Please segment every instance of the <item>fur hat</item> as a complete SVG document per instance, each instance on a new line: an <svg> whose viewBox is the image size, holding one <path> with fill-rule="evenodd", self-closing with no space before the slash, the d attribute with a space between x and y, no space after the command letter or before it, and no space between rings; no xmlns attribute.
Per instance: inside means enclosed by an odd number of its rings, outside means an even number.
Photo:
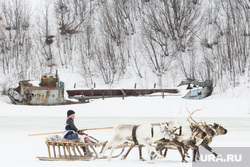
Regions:
<svg viewBox="0 0 250 167"><path fill-rule="evenodd" d="M68 110L67 113L67 117L68 117L73 114L74 114L76 113L72 110Z"/></svg>

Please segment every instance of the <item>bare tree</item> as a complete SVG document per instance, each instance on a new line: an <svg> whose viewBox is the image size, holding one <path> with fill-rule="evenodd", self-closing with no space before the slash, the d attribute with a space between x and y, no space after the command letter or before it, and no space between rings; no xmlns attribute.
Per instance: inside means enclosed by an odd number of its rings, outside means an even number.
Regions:
<svg viewBox="0 0 250 167"><path fill-rule="evenodd" d="M164 18L163 16L161 21L164 22L166 29L167 27L169 37L171 38L175 45L176 49L176 51L180 51L184 52L194 44L194 41L197 36L198 32L200 28L202 18L200 14L201 7L196 2L188 0L179 1L173 0L163 0L159 7L160 11L158 11L165 14Z"/></svg>
<svg viewBox="0 0 250 167"><path fill-rule="evenodd" d="M120 20L126 35L134 35L135 33L135 22L134 24L135 11L133 11L135 3L133 0L122 0L120 1L114 1L114 5L115 11L117 16Z"/></svg>
<svg viewBox="0 0 250 167"><path fill-rule="evenodd" d="M1 8L0 12L2 25L0 33L1 59L1 64L4 74L17 74L18 79L22 79L28 76L31 70L33 62L34 61L31 55L32 45L32 41L30 23L31 12L27 4L23 3L19 0L12 1L1 1Z"/></svg>
<svg viewBox="0 0 250 167"><path fill-rule="evenodd" d="M100 18L101 26L101 32L109 38L116 43L117 46L121 45L125 38L124 27L124 23L122 18L120 14L116 12L116 8L113 7L115 7L112 3L106 2L102 4L102 14Z"/></svg>
<svg viewBox="0 0 250 167"><path fill-rule="evenodd" d="M56 57L54 43L55 45L55 35L56 37L55 30L51 27L53 27L51 12L50 12L52 7L50 3L46 3L45 11L43 15L39 18L36 20L38 20L37 24L38 26L36 32L36 49L38 52L40 57L41 55L45 60L46 66L49 67L51 73L53 71L53 67L57 66L56 65ZM39 56L40 66L44 66L44 65L43 58L42 60Z"/></svg>
<svg viewBox="0 0 250 167"><path fill-rule="evenodd" d="M111 84L116 81L124 75L127 65L129 54L127 42L127 36L125 32L124 23L124 18L118 10L117 3L112 3L106 2L102 4L102 9L100 19L100 30L101 36L96 41L95 51L96 57L96 65L103 79L106 84Z"/></svg>
<svg viewBox="0 0 250 167"><path fill-rule="evenodd" d="M215 68L213 76L216 81L226 79L234 85L236 84L237 76L243 75L247 66L248 68L249 57L250 53L249 48L250 48L249 41L249 31L250 23L249 18L250 14L249 7L247 1L242 1L238 0L234 1L229 1L226 0L222 1L214 2L211 6L214 12L210 13L210 21L208 25L209 29L207 34L210 34L210 39L207 38L207 42L201 45L206 48L207 58L210 54L210 60Z"/></svg>
<svg viewBox="0 0 250 167"><path fill-rule="evenodd" d="M105 83L105 84L109 84L111 85L116 81L122 76L122 70L120 69L122 66L123 61L116 52L115 49L116 49L113 44L111 40L107 38L104 38L102 39L103 43L101 44L96 45L95 52L96 55L95 64L98 70L98 72L102 78Z"/></svg>
<svg viewBox="0 0 250 167"><path fill-rule="evenodd" d="M93 24L92 26L91 21L89 21L85 27L85 33L80 34L77 41L77 45L78 51L80 58L80 70L79 70L83 77L85 81L86 86L92 85L93 83L93 78L95 74L95 72L94 63L95 47L94 34L95 30Z"/></svg>
<svg viewBox="0 0 250 167"><path fill-rule="evenodd" d="M74 60L73 56L75 55L74 52L76 49L76 45L77 37L79 33L83 33L83 28L84 22L87 22L88 20L89 13L91 12L87 5L92 2L90 2L79 0L57 0L55 3L55 9L56 17L58 25L58 31L60 35L57 36L57 41L58 53L61 65L64 66L68 67L69 65L73 67Z"/></svg>
<svg viewBox="0 0 250 167"><path fill-rule="evenodd" d="M191 48L194 43L198 29L199 19L199 7L198 7L190 1L157 0L145 3L142 9L143 21L142 25L142 30L145 48L147 52L146 59L150 67L154 73L158 76L159 80L159 84L162 85L162 77L169 69L172 61L174 57L185 52L189 48ZM186 75L188 69L185 69ZM180 61L184 61L181 57ZM185 62L179 62L182 64ZM182 67L185 68L185 66Z"/></svg>

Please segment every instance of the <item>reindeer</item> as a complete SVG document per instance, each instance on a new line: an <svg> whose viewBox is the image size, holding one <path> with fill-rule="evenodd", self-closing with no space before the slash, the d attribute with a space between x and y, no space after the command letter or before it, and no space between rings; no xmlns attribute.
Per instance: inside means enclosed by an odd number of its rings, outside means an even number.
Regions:
<svg viewBox="0 0 250 167"><path fill-rule="evenodd" d="M162 157L155 149L152 145L157 140L161 140L159 139L166 138L171 140L176 137L171 133L171 130L166 123L163 123L159 125L161 126L153 126L150 124L142 124L137 127L136 132L136 138L139 146L143 145L147 148L148 152L148 163L153 163L151 159L151 152L155 152L158 157L162 158ZM98 157L101 158L109 147L112 146L112 148L110 152L110 154L107 159L110 161L114 150L119 144L124 144L122 143L127 142L133 144L133 139L132 132L135 125L121 124L123 125L120 125L116 126L113 138L109 141L108 142L104 149L99 155Z"/></svg>
<svg viewBox="0 0 250 167"><path fill-rule="evenodd" d="M169 149L177 149L179 152L182 158L182 162L187 163L187 162L185 159L186 156L189 157L188 152L189 148L191 148L197 152L197 156L198 160L200 156L199 150L199 147L197 146L197 142L201 142L205 139L207 134L199 127L197 126L192 125L190 126L182 126L182 133L178 135L179 134L175 134L176 138L171 141L167 140L162 140L161 139L162 143L157 145L156 149L161 151L161 152L165 150L164 155L165 158L168 150Z"/></svg>
<svg viewBox="0 0 250 167"><path fill-rule="evenodd" d="M214 133L212 130L208 130L204 131L204 126L199 125L192 117L193 114L200 110L196 110L192 112L192 113L188 111L190 114L187 120L190 124L190 126L184 126L182 131L185 132L181 135L174 134L176 135L176 138L171 141L167 140L162 140L162 143L157 145L156 149L161 151L165 150L164 157L166 157L167 152L169 148L178 150L182 158L182 162L187 162L185 159L186 156L189 157L188 153L189 148L192 148L194 151L195 156L197 153L197 159L199 160L200 155L199 150L199 145L205 141L208 136L210 137L214 135ZM191 130L191 134L190 132ZM182 151L183 149L183 153Z"/></svg>
<svg viewBox="0 0 250 167"><path fill-rule="evenodd" d="M199 160L199 147L200 145L207 149L207 150L211 152L217 157L219 157L209 146L210 142L211 143L215 136L227 134L227 130L220 125L216 123L207 125L206 122L197 123L192 117L193 114L200 110L196 110L192 112L192 113L188 111L190 114L187 120L190 124L189 128L182 127L182 132L186 132L181 135L177 133L175 133L176 138L172 140L162 139L158 141L156 141L157 145L156 150L160 152L162 156L162 151L165 150L164 157L166 157L167 151L169 149L177 149L179 152L182 158L182 162L186 162L185 157L189 155L187 153L190 147L191 148L193 149L193 161L195 161L196 155L197 153L197 160ZM124 160L135 145L132 144L127 152L122 159ZM141 155L141 148L139 145L140 160L144 160L143 159ZM191 129L191 133L187 134L188 130L190 132ZM174 124L171 125L174 126ZM189 136L189 138L186 137ZM183 149L184 153L182 151Z"/></svg>
<svg viewBox="0 0 250 167"><path fill-rule="evenodd" d="M214 125L210 124L208 126L206 122L201 122L199 123L195 121L192 117L192 115L196 112L200 110L196 110L191 113L188 111L190 114L188 118L188 121L194 126L196 126L200 128L205 132L207 133L207 135L205 139L198 143L206 149L215 155L216 158L220 158L220 157L217 153L213 152L212 148L209 146L215 137L221 135L225 135L227 133L227 129L226 129L219 124L216 123L212 124ZM196 154L196 150L193 150L193 162L195 162ZM198 144L197 142L196 146Z"/></svg>
<svg viewBox="0 0 250 167"><path fill-rule="evenodd" d="M164 138L161 139L156 141L155 143L157 144L156 150L160 152L162 156L162 151L165 150L164 156L166 156L167 151L169 148L173 149L177 149L182 157L182 162L188 162L185 160L185 156L189 156L187 152L190 147L193 149L197 150L198 154L198 158L199 156L199 150L198 146L194 145L196 144L195 137L198 138L204 139L206 137L206 133L204 132L200 129L195 127L185 126L181 126L178 124L172 121L171 120L168 124L169 128L172 129L172 133L174 133L175 137L173 140L171 140ZM125 155L123 156L122 160L125 160L129 153L135 145L136 144L131 144L130 148L129 149ZM140 160L144 160L142 157L141 151L141 147L143 147L139 145L139 154ZM184 153L182 153L182 150L184 150Z"/></svg>
<svg viewBox="0 0 250 167"><path fill-rule="evenodd" d="M215 137L221 135L225 135L227 133L227 129L226 129L219 124L215 123L212 125L213 124L206 125L208 124L203 125L204 127L210 131L213 131L214 133L214 135L212 135L206 138L200 145L202 146L210 152L217 158L221 158L221 155L219 155L213 151L213 149L209 146ZM196 153L194 149L193 154L193 161L195 161L195 159Z"/></svg>

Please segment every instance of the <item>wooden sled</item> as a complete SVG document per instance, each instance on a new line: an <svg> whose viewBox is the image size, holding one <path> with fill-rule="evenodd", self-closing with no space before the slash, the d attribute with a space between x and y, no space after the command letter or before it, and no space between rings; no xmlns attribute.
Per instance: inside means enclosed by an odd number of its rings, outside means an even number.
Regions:
<svg viewBox="0 0 250 167"><path fill-rule="evenodd" d="M48 149L48 153L49 157L36 157L40 160L45 161L88 161L93 160L98 158L98 154L95 148L98 147L103 146L107 143L105 142L90 143L86 143L67 141L46 141L46 144ZM87 148L91 148L92 152L93 150L94 155L86 156L84 156L81 152L82 147L84 147L84 146ZM116 158L120 156L124 151L125 147L128 147L128 145L121 145L116 148L117 149L122 148L122 152L115 156L112 156L112 158ZM107 157L105 156L103 157L99 158L101 159L106 159ZM52 149L53 157L51 153L51 148L52 146Z"/></svg>
<svg viewBox="0 0 250 167"><path fill-rule="evenodd" d="M95 149L95 147L103 146L102 145L106 142L90 143L84 143L68 141L46 141L46 144L48 149L48 153L49 157L36 157L40 160L47 161L88 161L96 158L98 155ZM81 149L85 146L87 148L91 148L95 155L85 156L81 153ZM52 157L51 150L51 146L52 148L53 155Z"/></svg>

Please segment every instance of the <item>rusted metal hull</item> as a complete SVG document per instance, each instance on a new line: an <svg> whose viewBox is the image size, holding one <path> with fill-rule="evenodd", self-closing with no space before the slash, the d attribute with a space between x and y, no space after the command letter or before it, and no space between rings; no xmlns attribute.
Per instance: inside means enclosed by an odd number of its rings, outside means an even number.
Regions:
<svg viewBox="0 0 250 167"><path fill-rule="evenodd" d="M41 83L38 85L33 85L31 81L27 80L20 81L18 87L14 89L10 88L8 92L8 95L11 100L13 104L37 105L53 105L62 104L66 102L64 98L64 83L60 81L60 82L57 74L46 74L42 76Z"/></svg>
<svg viewBox="0 0 250 167"><path fill-rule="evenodd" d="M38 87L30 85L29 86L25 86L21 84L17 89L9 89L9 93L8 93L10 100L11 98L12 103L17 104L36 105L53 105L65 103L65 100L62 95L62 91L60 88L44 87ZM18 90L19 88L19 92Z"/></svg>
<svg viewBox="0 0 250 167"><path fill-rule="evenodd" d="M82 99L88 99L103 98L118 97L137 96L143 96L161 92L164 93L168 93L175 94L179 93L178 89L82 89L78 90L67 90L68 96L69 98Z"/></svg>

